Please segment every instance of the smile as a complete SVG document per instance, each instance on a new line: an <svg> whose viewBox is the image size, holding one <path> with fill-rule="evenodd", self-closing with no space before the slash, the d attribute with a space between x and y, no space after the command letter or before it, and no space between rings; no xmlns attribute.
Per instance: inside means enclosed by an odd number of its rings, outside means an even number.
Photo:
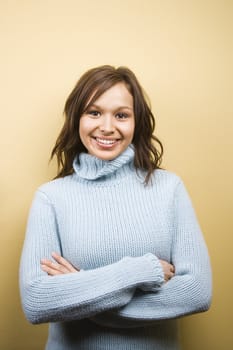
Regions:
<svg viewBox="0 0 233 350"><path fill-rule="evenodd" d="M94 137L95 140L98 144L103 145L112 145L116 144L119 140L120 139L106 139L102 138Z"/></svg>

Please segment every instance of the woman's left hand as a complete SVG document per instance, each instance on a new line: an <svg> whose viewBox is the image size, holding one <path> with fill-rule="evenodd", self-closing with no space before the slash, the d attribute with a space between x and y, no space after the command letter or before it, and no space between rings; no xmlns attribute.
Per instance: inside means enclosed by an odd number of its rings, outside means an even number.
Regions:
<svg viewBox="0 0 233 350"><path fill-rule="evenodd" d="M55 261L55 262L52 261L48 259L42 259L41 262L41 269L49 275L52 276L63 274L78 272L81 270L74 268L74 266L67 261L67 260L57 253L53 252L52 255L52 256Z"/></svg>

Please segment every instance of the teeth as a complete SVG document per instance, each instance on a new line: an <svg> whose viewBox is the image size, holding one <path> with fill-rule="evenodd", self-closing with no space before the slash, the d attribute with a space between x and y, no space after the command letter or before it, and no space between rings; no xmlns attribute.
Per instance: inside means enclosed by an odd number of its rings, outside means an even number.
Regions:
<svg viewBox="0 0 233 350"><path fill-rule="evenodd" d="M96 138L96 140L99 144L100 143L107 145L113 144L118 140L108 140L104 139Z"/></svg>

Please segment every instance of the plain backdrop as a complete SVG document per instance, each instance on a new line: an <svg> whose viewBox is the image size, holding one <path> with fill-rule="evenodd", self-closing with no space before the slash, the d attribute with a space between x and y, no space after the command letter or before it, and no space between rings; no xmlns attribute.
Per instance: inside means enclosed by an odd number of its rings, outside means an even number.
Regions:
<svg viewBox="0 0 233 350"><path fill-rule="evenodd" d="M1 275L0 298L0 348L4 350L42 350L46 341L47 325L32 326L25 320L20 303L18 284L18 269L28 212L34 192L39 185L55 176L55 162L48 163L50 153L63 122L63 107L67 97L80 75L89 68L103 64L124 65L133 70L149 95L157 124L156 132L164 144L165 152L163 167L181 176L192 198L210 253L213 269L214 292L212 308L209 312L184 318L180 321L182 342L184 350L229 350L233 348L232 316L233 309L232 296L233 285L232 274L233 215L232 211L233 197L233 167L232 162L233 140L233 91L232 87L233 75L233 1L221 0L116 0L83 1L79 0L0 0L0 43L1 47L0 64L1 89L0 158L0 192L1 206L0 257Z"/></svg>

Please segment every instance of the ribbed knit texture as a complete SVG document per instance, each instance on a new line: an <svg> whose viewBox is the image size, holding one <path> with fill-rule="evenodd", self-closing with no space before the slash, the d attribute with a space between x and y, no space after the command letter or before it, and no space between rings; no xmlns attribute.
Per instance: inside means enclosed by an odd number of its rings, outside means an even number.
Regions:
<svg viewBox="0 0 233 350"><path fill-rule="evenodd" d="M176 318L189 314L208 310L211 298L211 274L208 253L188 195L182 182L176 175L163 170L155 170L151 184L144 186L142 175L136 173L133 164L134 151L131 146L113 161L104 161L87 154L82 154L74 162L74 174L50 182L40 187L35 195L30 212L20 268L20 284L22 303L27 318L31 323L51 322L46 350L170 350L179 349L177 335ZM40 267L40 260L45 257L50 258L53 251L57 251L82 271L53 277L47 275ZM176 274L169 282L164 283L163 271L159 259L170 261L175 266Z"/></svg>

